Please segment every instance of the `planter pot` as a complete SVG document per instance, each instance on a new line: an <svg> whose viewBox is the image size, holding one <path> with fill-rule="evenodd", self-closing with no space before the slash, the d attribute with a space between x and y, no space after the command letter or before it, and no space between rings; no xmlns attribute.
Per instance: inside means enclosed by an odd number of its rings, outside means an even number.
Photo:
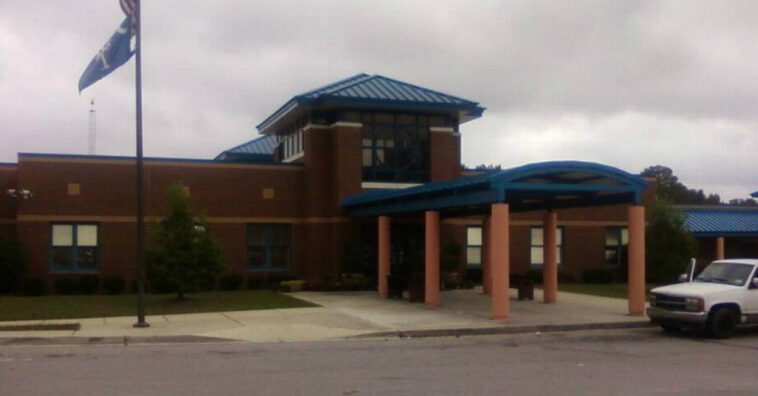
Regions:
<svg viewBox="0 0 758 396"><path fill-rule="evenodd" d="M408 287L409 298L409 302L424 302L424 291L425 293L424 284L415 283L413 284L409 284Z"/></svg>
<svg viewBox="0 0 758 396"><path fill-rule="evenodd" d="M456 289L461 288L463 281L463 274L458 271L450 271L446 272L441 272L441 281L443 289Z"/></svg>

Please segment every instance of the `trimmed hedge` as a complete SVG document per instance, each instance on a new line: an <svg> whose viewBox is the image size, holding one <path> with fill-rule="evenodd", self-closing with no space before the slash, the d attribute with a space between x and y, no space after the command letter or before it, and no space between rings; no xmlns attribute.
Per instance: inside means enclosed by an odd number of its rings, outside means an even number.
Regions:
<svg viewBox="0 0 758 396"><path fill-rule="evenodd" d="M267 281L267 285L270 290L280 290L280 286L281 282L296 280L297 278L295 275L286 273L272 273L268 275Z"/></svg>
<svg viewBox="0 0 758 396"><path fill-rule="evenodd" d="M92 295L97 293L99 289L100 283L100 277L95 275L88 275L80 277L77 281L77 292L84 294Z"/></svg>
<svg viewBox="0 0 758 396"><path fill-rule="evenodd" d="M57 294L68 295L72 295L77 294L78 289L78 285L76 280L72 278L58 278L54 280L54 288Z"/></svg>
<svg viewBox="0 0 758 396"><path fill-rule="evenodd" d="M125 288L125 280L118 276L110 276L103 279L102 285L106 293L113 295L117 295L122 293Z"/></svg>
<svg viewBox="0 0 758 396"><path fill-rule="evenodd" d="M220 276L218 280L218 289L225 291L233 291L239 289L243 283L243 279L241 275L234 273L227 273Z"/></svg>
<svg viewBox="0 0 758 396"><path fill-rule="evenodd" d="M34 277L25 279L22 284L22 290L25 296L41 296L45 294L47 287L46 283L43 279Z"/></svg>
<svg viewBox="0 0 758 396"><path fill-rule="evenodd" d="M267 278L264 276L257 275L259 276L252 276L248 277L247 282L247 289L252 290L257 290L265 288L267 282Z"/></svg>
<svg viewBox="0 0 758 396"><path fill-rule="evenodd" d="M613 282L613 271L603 268L593 269L583 271L582 276L582 280L584 283L597 284L607 284Z"/></svg>

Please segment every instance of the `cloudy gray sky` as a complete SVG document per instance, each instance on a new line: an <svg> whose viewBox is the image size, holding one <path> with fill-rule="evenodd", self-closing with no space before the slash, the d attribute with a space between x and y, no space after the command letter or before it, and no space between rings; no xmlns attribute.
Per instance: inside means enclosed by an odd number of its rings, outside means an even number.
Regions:
<svg viewBox="0 0 758 396"><path fill-rule="evenodd" d="M362 72L380 74L480 102L487 110L481 119L462 125L464 164L494 163L507 167L541 160L572 159L603 162L635 173L652 164L668 165L690 188L701 188L726 198L744 198L757 188L758 148L758 1L489 1L405 0L357 1L143 0L145 151L150 156L207 158L255 136L254 126L295 94ZM134 61L79 94L76 86L83 69L124 18L116 0L1 0L0 17L0 162L15 162L18 152L87 154L88 102L94 97L97 109L98 155L134 155Z"/></svg>

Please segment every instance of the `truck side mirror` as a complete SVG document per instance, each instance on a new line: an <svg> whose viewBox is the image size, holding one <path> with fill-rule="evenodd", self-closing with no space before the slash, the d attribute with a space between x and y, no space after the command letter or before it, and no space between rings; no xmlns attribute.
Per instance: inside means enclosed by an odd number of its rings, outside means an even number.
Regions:
<svg viewBox="0 0 758 396"><path fill-rule="evenodd" d="M684 283L689 282L689 278L687 274L680 274L679 278L678 279L680 283Z"/></svg>
<svg viewBox="0 0 758 396"><path fill-rule="evenodd" d="M757 289L758 289L758 277L754 277L752 280L752 288Z"/></svg>

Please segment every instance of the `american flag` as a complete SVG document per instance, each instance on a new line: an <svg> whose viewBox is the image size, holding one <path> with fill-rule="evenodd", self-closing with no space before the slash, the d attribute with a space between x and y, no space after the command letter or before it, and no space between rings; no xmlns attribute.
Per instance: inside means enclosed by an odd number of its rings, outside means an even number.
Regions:
<svg viewBox="0 0 758 396"><path fill-rule="evenodd" d="M120 4L121 7L124 13L128 16L133 14L136 8L136 4L137 0L119 0Z"/></svg>

